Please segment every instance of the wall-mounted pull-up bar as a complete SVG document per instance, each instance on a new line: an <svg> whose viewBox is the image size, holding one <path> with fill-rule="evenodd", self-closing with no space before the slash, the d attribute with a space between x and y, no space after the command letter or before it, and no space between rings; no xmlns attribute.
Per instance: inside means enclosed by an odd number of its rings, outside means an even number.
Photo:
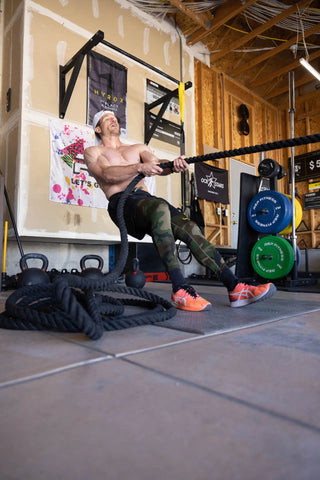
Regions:
<svg viewBox="0 0 320 480"><path fill-rule="evenodd" d="M94 47L103 40L104 36L103 32L99 30L69 61L66 65L62 66L60 64L59 79L59 117L63 119L65 115L72 94L84 59L85 55ZM67 87L66 89L66 75L73 67L73 71Z"/></svg>
<svg viewBox="0 0 320 480"><path fill-rule="evenodd" d="M104 33L100 29L71 59L66 65L60 67L59 100L59 117L63 119L70 101L85 55L87 55L92 48L101 43L136 62L177 84L181 82L157 68L147 63L133 55L115 46L104 40ZM149 107L149 109L156 107L155 103L159 104L167 102L166 107L172 97L177 94L177 89L173 92L168 94L154 102ZM73 67L73 71L66 89L66 75ZM189 89L192 85L191 82L187 82L184 87ZM160 117L158 113L159 119L160 121Z"/></svg>

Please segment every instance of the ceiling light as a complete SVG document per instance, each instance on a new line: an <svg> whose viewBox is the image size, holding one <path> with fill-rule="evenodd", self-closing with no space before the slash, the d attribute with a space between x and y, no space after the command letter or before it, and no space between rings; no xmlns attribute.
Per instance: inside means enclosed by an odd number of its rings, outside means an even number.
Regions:
<svg viewBox="0 0 320 480"><path fill-rule="evenodd" d="M299 61L301 64L302 65L311 73L319 80L320 80L320 73L309 64L304 58L300 58Z"/></svg>

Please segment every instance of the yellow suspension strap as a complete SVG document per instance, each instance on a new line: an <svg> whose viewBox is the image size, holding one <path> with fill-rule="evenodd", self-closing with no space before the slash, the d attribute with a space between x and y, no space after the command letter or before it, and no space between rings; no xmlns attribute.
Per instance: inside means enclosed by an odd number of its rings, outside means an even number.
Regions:
<svg viewBox="0 0 320 480"><path fill-rule="evenodd" d="M180 153L181 155L185 155L185 145L184 124L184 115L185 95L185 84L182 82L180 82L178 87L179 101L180 112L181 130L181 136Z"/></svg>
<svg viewBox="0 0 320 480"><path fill-rule="evenodd" d="M184 121L184 115L185 93L185 84L182 82L180 82L178 88L179 99L180 113L180 121L181 125L180 134L180 155L185 155L185 144ZM187 190L186 181L187 177L186 172L181 172L181 208L184 213L187 204Z"/></svg>
<svg viewBox="0 0 320 480"><path fill-rule="evenodd" d="M8 227L8 223L9 222L5 221L4 228L3 251L3 257L2 276L1 280L2 284L2 288L0 289L4 289L5 285L6 277L6 261L7 243Z"/></svg>

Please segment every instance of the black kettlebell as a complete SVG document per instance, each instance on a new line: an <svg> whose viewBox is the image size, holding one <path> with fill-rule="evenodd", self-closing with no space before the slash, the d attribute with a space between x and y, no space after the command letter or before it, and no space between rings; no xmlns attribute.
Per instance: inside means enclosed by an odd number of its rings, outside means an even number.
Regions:
<svg viewBox="0 0 320 480"><path fill-rule="evenodd" d="M93 254L91 255L86 255L81 258L80 263L81 272L81 276L87 277L89 279L99 279L103 277L102 269L104 264L103 260L99 255L95 255ZM92 260L90 259L97 260L98 262L98 267L92 267L86 268L85 264L87 260Z"/></svg>
<svg viewBox="0 0 320 480"><path fill-rule="evenodd" d="M29 285L42 284L46 284L50 283L50 279L49 275L46 270L48 266L48 260L46 256L42 254L34 253L29 253L22 256L20 260L20 264L21 272L18 277L17 284L18 288ZM27 260L31 259L38 259L42 261L42 268L28 268L27 261Z"/></svg>
<svg viewBox="0 0 320 480"><path fill-rule="evenodd" d="M145 285L146 279L144 273L140 270L139 269L139 259L134 257L133 262L132 271L126 274L125 277L125 282L127 286L137 288L141 288Z"/></svg>
<svg viewBox="0 0 320 480"><path fill-rule="evenodd" d="M60 274L60 273L56 268L52 268L50 272L48 272L51 282L53 282Z"/></svg>

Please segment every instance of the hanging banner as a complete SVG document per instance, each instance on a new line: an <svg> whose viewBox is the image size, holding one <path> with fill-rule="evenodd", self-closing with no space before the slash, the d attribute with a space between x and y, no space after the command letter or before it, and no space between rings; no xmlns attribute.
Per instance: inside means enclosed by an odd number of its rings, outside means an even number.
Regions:
<svg viewBox="0 0 320 480"><path fill-rule="evenodd" d="M120 126L120 135L126 137L127 135L127 114L126 110L127 100L127 68L107 58L100 54L90 51L87 56L88 99L87 120L87 125L92 125L94 114L102 110L108 110L113 112L117 118Z"/></svg>
<svg viewBox="0 0 320 480"><path fill-rule="evenodd" d="M101 208L106 208L108 204L107 200L103 192L94 178L89 175L84 160L84 150L89 146L94 145L94 134L92 128L78 126L70 124L60 120L51 120L50 125L51 159L50 172L50 187L49 200L61 203L82 206Z"/></svg>
<svg viewBox="0 0 320 480"><path fill-rule="evenodd" d="M199 162L195 164L195 173L196 183L198 198L203 199L210 201L217 202L224 204L229 204L228 179L228 171L223 169L217 168L204 163Z"/></svg>
<svg viewBox="0 0 320 480"><path fill-rule="evenodd" d="M107 208L108 202L103 192L94 178L89 175L87 168L84 162L84 150L88 147L94 145L94 138L95 136L91 127L79 126L70 123L66 123L62 120L51 120L50 125L51 161L50 170L50 189L49 200L56 202L73 205L100 208ZM155 195L155 176L150 177L146 177L144 181L150 193Z"/></svg>

